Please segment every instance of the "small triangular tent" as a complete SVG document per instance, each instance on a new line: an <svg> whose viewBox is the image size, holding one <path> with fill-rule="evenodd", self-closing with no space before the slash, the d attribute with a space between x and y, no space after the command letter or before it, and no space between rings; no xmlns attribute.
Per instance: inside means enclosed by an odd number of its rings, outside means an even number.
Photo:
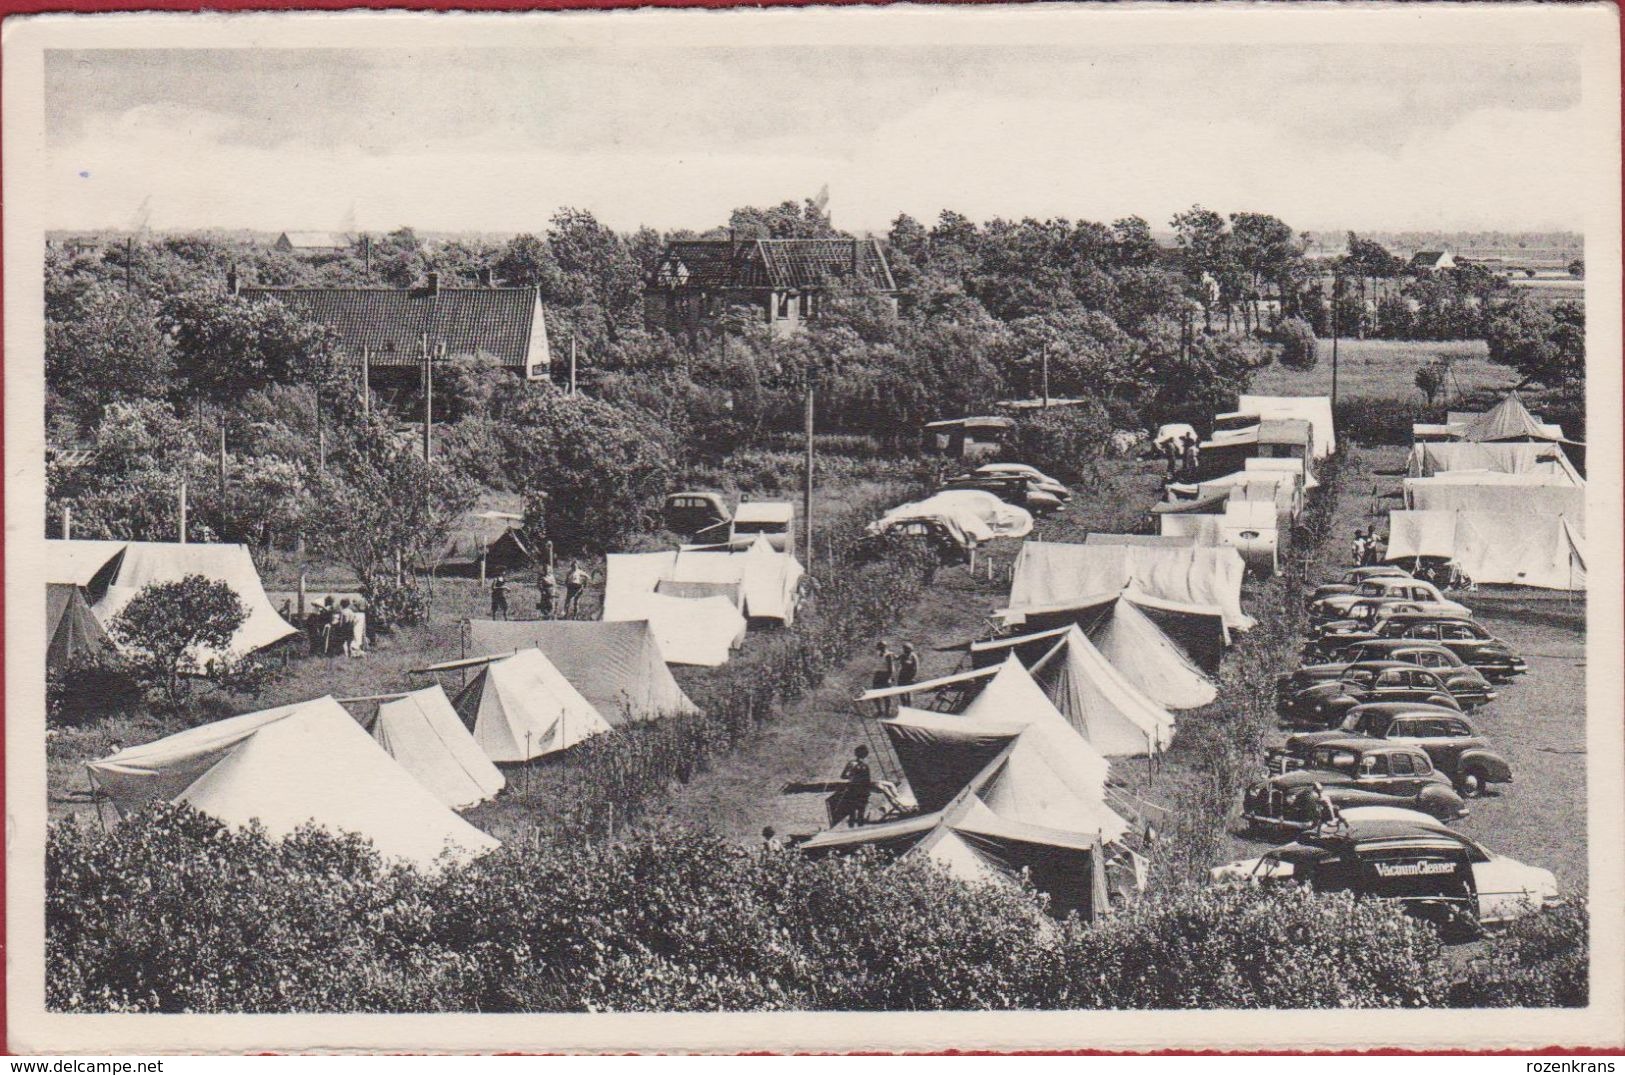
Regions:
<svg viewBox="0 0 1625 1075"><path fill-rule="evenodd" d="M1115 603L1111 613L1085 634L1113 669L1154 703L1166 709L1192 709L1211 703L1216 697L1216 686L1171 638L1131 600L1123 599Z"/></svg>
<svg viewBox="0 0 1625 1075"><path fill-rule="evenodd" d="M1080 629L1074 626L1032 670L1033 676L1055 706L1091 745L1107 757L1158 753L1166 749L1172 741L1174 719L1115 669Z"/></svg>
<svg viewBox="0 0 1625 1075"><path fill-rule="evenodd" d="M800 583L806 572L795 556L775 550L765 535L759 535L743 554L736 554L744 561L741 572L744 611L748 617L776 620L787 626L792 625L799 598Z"/></svg>
<svg viewBox="0 0 1625 1075"><path fill-rule="evenodd" d="M157 799L186 803L232 827L258 821L272 838L283 838L307 823L364 836L382 855L429 866L444 852L463 858L496 847L497 841L460 819L391 758L334 699L326 697L208 724L86 764L93 780L123 814Z"/></svg>
<svg viewBox="0 0 1625 1075"><path fill-rule="evenodd" d="M1466 422L1460 429L1460 439L1468 442L1547 441L1559 441L1563 439L1560 428L1545 425L1529 412L1517 392L1513 391L1494 407Z"/></svg>
<svg viewBox="0 0 1625 1075"><path fill-rule="evenodd" d="M489 655L533 647L540 650L611 726L698 711L669 671L657 639L648 621L503 621L473 620L470 625L472 651Z"/></svg>
<svg viewBox="0 0 1625 1075"><path fill-rule="evenodd" d="M963 718L990 722L996 725L1015 724L1032 727L1050 758L1060 767L1085 799L1101 800L1109 767L1105 758L1079 734L1053 704L1013 654L964 710Z"/></svg>
<svg viewBox="0 0 1625 1075"><path fill-rule="evenodd" d="M733 602L722 596L695 598L676 597L651 591L622 596L612 616L606 603L604 620L609 622L646 621L654 633L663 657L667 663L711 667L722 665L730 659L733 649L743 644L748 623Z"/></svg>
<svg viewBox="0 0 1625 1075"><path fill-rule="evenodd" d="M519 762L566 749L586 739L610 730L610 725L539 650L531 649L488 663L458 696L454 705L465 721L472 721L475 740L489 759L495 762Z"/></svg>
<svg viewBox="0 0 1625 1075"><path fill-rule="evenodd" d="M1119 841L1129 829L1127 823L1106 805L1103 798L1083 795L1062 760L1054 756L1042 731L1031 727L1024 729L1006 753L975 782L977 793L995 815L1008 821L1076 833L1086 833L1107 841Z"/></svg>
<svg viewBox="0 0 1625 1075"><path fill-rule="evenodd" d="M76 662L93 661L113 653L114 646L92 611L79 585L47 583L46 620L46 636L48 640L46 664L48 670L62 669Z"/></svg>
<svg viewBox="0 0 1625 1075"><path fill-rule="evenodd" d="M480 749L438 684L380 704L372 730L373 738L424 787L446 806L456 809L468 807L491 798L505 786L505 777Z"/></svg>

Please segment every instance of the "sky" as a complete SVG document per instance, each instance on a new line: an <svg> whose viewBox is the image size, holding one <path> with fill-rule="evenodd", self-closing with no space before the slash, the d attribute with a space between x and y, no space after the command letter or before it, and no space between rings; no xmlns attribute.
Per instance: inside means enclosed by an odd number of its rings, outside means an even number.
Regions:
<svg viewBox="0 0 1625 1075"><path fill-rule="evenodd" d="M586 208L613 227L705 228L724 223L731 208L812 196L827 183L836 226L881 232L902 211L928 222L947 207L976 219L1062 216L1106 221L1137 213L1163 229L1172 213L1196 203L1221 211L1270 211L1298 229L1580 230L1585 190L1570 162L1585 152L1578 60L1569 46L1207 45L1097 47L1068 45L557 46L544 48L106 50L49 51L46 56L46 144L52 228L130 228L144 210L148 227L316 230L541 231L558 207Z"/></svg>

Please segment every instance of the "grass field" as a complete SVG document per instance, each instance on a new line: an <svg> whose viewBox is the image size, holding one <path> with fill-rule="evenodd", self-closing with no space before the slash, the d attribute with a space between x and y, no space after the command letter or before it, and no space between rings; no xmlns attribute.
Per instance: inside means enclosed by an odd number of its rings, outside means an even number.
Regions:
<svg viewBox="0 0 1625 1075"><path fill-rule="evenodd" d="M1511 387L1519 378L1512 370L1490 362L1484 341L1400 341L1339 339L1338 344L1338 392L1340 397L1389 398L1421 402L1423 398L1413 381L1417 368L1440 357L1450 362L1453 375L1440 402L1486 389ZM1260 394L1304 395L1331 393L1331 340L1318 340L1319 362L1314 369L1301 373L1276 364L1258 373L1250 391Z"/></svg>

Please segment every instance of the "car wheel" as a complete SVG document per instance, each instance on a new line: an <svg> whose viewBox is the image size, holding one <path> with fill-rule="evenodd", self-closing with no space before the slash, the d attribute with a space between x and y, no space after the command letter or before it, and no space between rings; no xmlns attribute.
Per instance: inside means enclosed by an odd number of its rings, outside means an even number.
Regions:
<svg viewBox="0 0 1625 1075"><path fill-rule="evenodd" d="M1482 796L1486 793L1489 782L1481 768L1471 767L1458 774L1456 784L1458 790L1464 798L1474 798Z"/></svg>

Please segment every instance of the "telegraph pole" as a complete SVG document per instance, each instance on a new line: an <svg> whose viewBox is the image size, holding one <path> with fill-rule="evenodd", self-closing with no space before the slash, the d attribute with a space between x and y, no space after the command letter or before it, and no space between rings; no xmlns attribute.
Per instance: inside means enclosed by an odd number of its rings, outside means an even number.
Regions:
<svg viewBox="0 0 1625 1075"><path fill-rule="evenodd" d="M227 433L225 412L223 408L220 414L219 441L218 474L221 529L221 538L225 537L227 510Z"/></svg>
<svg viewBox="0 0 1625 1075"><path fill-rule="evenodd" d="M1049 365L1049 343L1046 339L1042 348L1042 388L1043 408L1047 410L1050 400Z"/></svg>
<svg viewBox="0 0 1625 1075"><path fill-rule="evenodd" d="M361 368L361 381L362 405L364 417L370 415L370 347L363 346Z"/></svg>
<svg viewBox="0 0 1625 1075"><path fill-rule="evenodd" d="M424 408L423 443L423 458L426 463L430 462L432 457L432 361L426 333L421 338L421 345L423 362Z"/></svg>
<svg viewBox="0 0 1625 1075"><path fill-rule="evenodd" d="M805 480L803 509L805 536L805 546L804 557L809 571L813 563L813 499L814 477L814 396L815 374L810 369L807 375L804 418L805 442Z"/></svg>
<svg viewBox="0 0 1625 1075"><path fill-rule="evenodd" d="M576 395L577 389L577 343L575 334L572 332L570 336L569 394L572 397Z"/></svg>
<svg viewBox="0 0 1625 1075"><path fill-rule="evenodd" d="M1339 278L1334 276L1332 300L1332 373L1331 402L1334 410L1337 402L1338 386L1338 345L1339 327L1338 304Z"/></svg>
<svg viewBox="0 0 1625 1075"><path fill-rule="evenodd" d="M179 518L178 533L178 542L182 544L186 543L187 537L187 514L188 510L187 499L187 482L183 479L180 483L178 493Z"/></svg>

